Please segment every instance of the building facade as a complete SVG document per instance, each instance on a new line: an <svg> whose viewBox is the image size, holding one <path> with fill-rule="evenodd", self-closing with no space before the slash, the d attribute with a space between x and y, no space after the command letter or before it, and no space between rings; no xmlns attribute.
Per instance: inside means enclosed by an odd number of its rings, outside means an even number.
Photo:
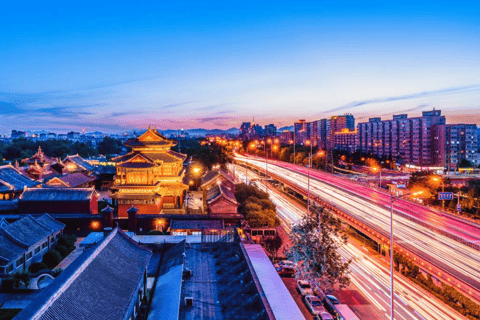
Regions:
<svg viewBox="0 0 480 320"><path fill-rule="evenodd" d="M368 122L358 124L357 136L359 149L362 153L371 154L380 157L392 158L410 165L422 167L443 167L445 164L445 117L441 115L441 110L423 111L422 117L408 118L406 114L398 115L394 115L392 120L381 120L381 118L370 118Z"/></svg>
<svg viewBox="0 0 480 320"><path fill-rule="evenodd" d="M463 158L468 161L473 165L477 167L480 163L478 153L478 146L477 125L473 124L450 124L446 126L446 147L446 164L448 168L453 169L457 168Z"/></svg>

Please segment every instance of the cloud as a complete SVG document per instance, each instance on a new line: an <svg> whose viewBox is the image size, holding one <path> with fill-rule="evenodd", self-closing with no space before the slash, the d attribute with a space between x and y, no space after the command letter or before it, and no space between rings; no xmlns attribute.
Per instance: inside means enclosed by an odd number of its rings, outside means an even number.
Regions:
<svg viewBox="0 0 480 320"><path fill-rule="evenodd" d="M476 91L480 90L480 85L476 84L478 85L473 85L460 87L456 87L438 90L421 92L407 95L396 96L383 98L377 98L369 100L359 101L352 102L346 105L328 110L321 113L330 113L338 111L342 111L360 106L369 104L389 102L403 100L415 99L423 97L427 97L446 94L450 94L463 93L472 91Z"/></svg>

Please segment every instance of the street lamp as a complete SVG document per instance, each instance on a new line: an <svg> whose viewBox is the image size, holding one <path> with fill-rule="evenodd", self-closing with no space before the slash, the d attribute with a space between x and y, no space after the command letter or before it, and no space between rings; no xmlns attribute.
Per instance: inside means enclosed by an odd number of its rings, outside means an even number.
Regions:
<svg viewBox="0 0 480 320"><path fill-rule="evenodd" d="M307 173L308 178L307 187L307 215L309 215L310 201L310 171L312 155L312 143L310 140L306 140L306 144L309 145L310 145L310 149L309 162Z"/></svg>
<svg viewBox="0 0 480 320"><path fill-rule="evenodd" d="M379 186L381 189L381 181L382 177L381 175L382 171L380 166L380 168L378 167L373 167L372 169L375 173L378 169L379 173Z"/></svg>
<svg viewBox="0 0 480 320"><path fill-rule="evenodd" d="M410 195L410 193L406 193L408 194L401 195L394 197L393 194L390 194L390 249L390 261L391 283L391 310L390 319L393 320L394 318L394 279L393 256L394 252L393 247L394 249L393 234L393 204L395 200L402 198L408 195ZM418 191L420 192L411 193L411 195L415 196L423 193L423 191Z"/></svg>
<svg viewBox="0 0 480 320"><path fill-rule="evenodd" d="M437 182L440 181L441 181L442 187L442 192L444 192L444 183L443 179L442 179L439 177L432 177L432 180ZM445 209L445 200L442 200L442 211L446 210Z"/></svg>

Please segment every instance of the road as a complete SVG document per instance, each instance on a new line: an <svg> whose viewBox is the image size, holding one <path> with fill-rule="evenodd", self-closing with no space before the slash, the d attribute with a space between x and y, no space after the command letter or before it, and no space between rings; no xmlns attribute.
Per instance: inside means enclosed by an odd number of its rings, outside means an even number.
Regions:
<svg viewBox="0 0 480 320"><path fill-rule="evenodd" d="M389 319L390 301L390 276L389 267L378 259L378 254L355 244L350 240L349 243L341 248L340 254L347 260L352 259L350 267L353 288L360 291L362 297L352 300L369 300L371 304L362 306L358 302L349 306L363 319L372 319L372 314L377 319ZM397 274L395 281L396 319L466 319L421 289L405 280ZM279 217L286 229L290 230L292 225L296 223L306 212L305 208L296 203L271 186L268 190L272 201L276 204ZM261 190L265 190L265 185L255 173L247 170L247 181L256 180L256 184ZM236 166L235 174L239 180L245 181L245 169Z"/></svg>
<svg viewBox="0 0 480 320"><path fill-rule="evenodd" d="M425 207L406 201L396 200L396 212L394 220L394 241L413 253L431 263L447 273L476 289L480 292L480 256L478 251L451 238L404 217L399 211L406 213L413 212L412 215L423 216L422 221L443 228L447 232L464 226L476 238L478 229L474 224L464 222L459 219L438 214ZM385 200L389 195L315 170L311 170L310 189L311 194L320 198L374 229L379 230L384 234L390 235L390 212ZM268 167L269 172L279 176L290 183L305 190L307 189L307 177L302 173L308 169L302 168L297 172L290 168L284 168L269 162ZM242 160L263 169L266 162L250 158L242 158Z"/></svg>

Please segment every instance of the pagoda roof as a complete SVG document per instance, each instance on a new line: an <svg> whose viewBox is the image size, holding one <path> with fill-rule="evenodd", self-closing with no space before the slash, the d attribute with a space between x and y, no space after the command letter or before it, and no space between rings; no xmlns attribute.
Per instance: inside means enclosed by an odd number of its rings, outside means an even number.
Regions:
<svg viewBox="0 0 480 320"><path fill-rule="evenodd" d="M131 152L127 154L113 159L116 163L127 163L137 157L142 157L147 162L153 163L156 161L161 161L165 163L170 163L182 161L183 162L187 156L183 154L169 150L168 152L149 153L141 152L137 151ZM133 163L142 163L140 162L132 162Z"/></svg>
<svg viewBox="0 0 480 320"><path fill-rule="evenodd" d="M32 164L36 162L39 163L52 163L55 159L48 156L43 152L40 146L36 154L35 153L32 157L28 158L22 160L23 163Z"/></svg>
<svg viewBox="0 0 480 320"><path fill-rule="evenodd" d="M26 187L30 188L38 185L40 183L26 176L21 174L19 170L15 169L12 165L6 165L4 166L0 166L0 192L15 191L17 192L22 190Z"/></svg>
<svg viewBox="0 0 480 320"><path fill-rule="evenodd" d="M207 184L209 184L215 181L220 178L224 181L228 181L234 185L235 185L234 178L227 173L222 170L213 170L205 174L201 179L201 183L202 187Z"/></svg>
<svg viewBox="0 0 480 320"><path fill-rule="evenodd" d="M147 131L141 135L139 137L127 140L125 143L126 146L134 147L151 146L172 146L176 145L176 142L168 139L161 134L155 129L151 129L150 126Z"/></svg>
<svg viewBox="0 0 480 320"><path fill-rule="evenodd" d="M77 319L101 320L105 319L118 320L126 320L127 312L131 309L150 259L152 255L151 251L142 247L117 227L113 230L98 244L81 255L66 269L25 308L17 315L16 319L58 320Z"/></svg>

